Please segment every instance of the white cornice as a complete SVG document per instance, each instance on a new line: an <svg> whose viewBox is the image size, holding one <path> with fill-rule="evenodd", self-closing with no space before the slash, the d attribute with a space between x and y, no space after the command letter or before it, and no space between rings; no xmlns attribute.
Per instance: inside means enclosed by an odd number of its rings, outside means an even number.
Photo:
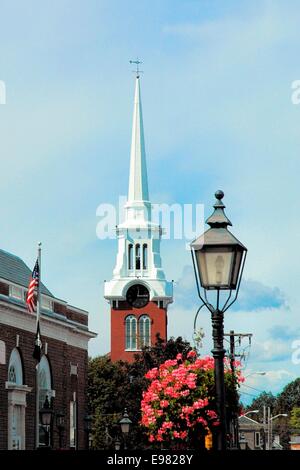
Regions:
<svg viewBox="0 0 300 470"><path fill-rule="evenodd" d="M42 293L42 297L46 298L58 304L65 306L69 308L73 311L87 316L89 315L89 312L80 308L76 307L72 305L68 304L68 302L61 299L56 298L55 296ZM28 288L22 285L1 277L0 278L0 282L4 282L8 286L12 285L16 287L19 287L26 291Z"/></svg>
<svg viewBox="0 0 300 470"><path fill-rule="evenodd" d="M64 342L71 346L77 347L86 350L88 349L88 340L97 336L97 334L93 332L79 328L75 322L70 323L42 315L40 321L41 333L42 337L44 336ZM9 326L33 333L36 333L36 315L28 313L22 308L15 305L0 301L0 324Z"/></svg>

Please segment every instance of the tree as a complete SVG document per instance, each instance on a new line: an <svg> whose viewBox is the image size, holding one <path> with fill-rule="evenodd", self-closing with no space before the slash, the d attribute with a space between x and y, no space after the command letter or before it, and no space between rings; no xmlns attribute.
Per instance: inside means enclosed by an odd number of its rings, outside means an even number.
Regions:
<svg viewBox="0 0 300 470"><path fill-rule="evenodd" d="M292 413L293 409L300 407L300 378L298 378L284 387L283 391L277 396L276 404L274 412L277 413L285 413L289 414ZM275 424L274 429L280 436L281 442L285 449L289 449L289 443L292 429L291 422L284 418L277 421L279 422Z"/></svg>
<svg viewBox="0 0 300 470"><path fill-rule="evenodd" d="M290 426L292 430L295 430L300 431L300 407L294 407L291 412L290 419Z"/></svg>
<svg viewBox="0 0 300 470"><path fill-rule="evenodd" d="M111 447L113 443L110 437L112 434L116 436L117 423L124 409L123 394L119 393L120 389L126 384L126 377L124 369L120 363L112 363L108 357L98 357L89 360L88 381L88 395L89 413L93 416L92 425L92 436L93 448L103 449Z"/></svg>
<svg viewBox="0 0 300 470"><path fill-rule="evenodd" d="M264 391L254 399L252 401L250 405L246 407L246 411L255 410L259 410L259 413L255 415L254 419L260 422L263 422L264 416L264 407L266 407L266 410L270 407L272 415L275 409L276 405L276 397L271 393L273 392L266 392Z"/></svg>
<svg viewBox="0 0 300 470"><path fill-rule="evenodd" d="M135 360L131 368L133 373L135 369L139 369L139 373L145 375L148 370L158 366L164 362L169 359L174 359L178 354L182 354L185 358L190 350L192 350L191 344L187 341L186 341L181 337L175 338L171 337L166 343L158 333L156 337L156 342L154 346L149 348L143 348L141 353L135 355Z"/></svg>
<svg viewBox="0 0 300 470"><path fill-rule="evenodd" d="M113 363L107 356L94 358L89 360L88 384L88 393L89 413L93 416L92 427L92 436L93 448L97 449L114 448L114 438L121 437L118 422L126 407L133 424L130 433L130 447L140 449L148 448L149 444L146 433L141 430L138 424L141 418L141 407L142 392L147 388L147 380L144 376L149 369L158 365L169 359L174 358L179 352L185 355L192 349L191 344L179 337L177 339L171 338L165 343L158 335L156 345L150 348L144 348L140 353L135 355L135 360L131 364L121 361Z"/></svg>
<svg viewBox="0 0 300 470"><path fill-rule="evenodd" d="M142 406L142 425L147 428L150 442L163 442L165 446L195 449L204 449L205 436L209 433L213 433L220 424L217 413L214 382L214 360L212 356L198 357L196 351L190 350L185 358L179 353L174 359L169 359L159 366L151 369L147 372L146 377L150 382L146 391L143 395ZM225 363L225 383L227 403L235 384L236 380L228 363ZM237 401L229 403L229 409L233 409ZM236 370L236 377L242 379L238 370Z"/></svg>
<svg viewBox="0 0 300 470"><path fill-rule="evenodd" d="M297 379L289 383L277 397L276 408L276 413L287 413L291 412L294 407L300 407L300 378Z"/></svg>
<svg viewBox="0 0 300 470"><path fill-rule="evenodd" d="M89 414L93 416L92 425L92 435L93 449L114 449L114 441L116 437L120 438L120 427L118 423L126 407L129 415L133 423L130 433L129 447L137 449L143 449L151 447L146 432L139 425L141 418L141 406L142 394L149 385L149 381L145 378L145 374L151 369L158 366L167 360L174 359L179 353L185 361L189 352L193 349L189 343L181 338L170 338L166 343L158 335L156 343L152 348L145 348L139 353L135 355L134 363L118 362L112 363L108 356L89 359L88 386L88 392ZM226 398L226 405L228 412L236 406L236 396L235 387L236 381L231 375L227 377ZM210 400L214 400L212 391Z"/></svg>

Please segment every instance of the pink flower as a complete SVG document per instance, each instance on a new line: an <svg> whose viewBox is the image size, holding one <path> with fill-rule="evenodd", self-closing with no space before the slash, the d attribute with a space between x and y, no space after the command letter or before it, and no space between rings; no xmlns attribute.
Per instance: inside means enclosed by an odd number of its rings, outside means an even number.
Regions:
<svg viewBox="0 0 300 470"><path fill-rule="evenodd" d="M164 366L168 368L168 367L172 367L176 365L177 365L177 361L176 359L174 360L169 360L165 361Z"/></svg>
<svg viewBox="0 0 300 470"><path fill-rule="evenodd" d="M166 400L161 400L160 402L160 406L161 408L165 408L169 406L169 402Z"/></svg>
<svg viewBox="0 0 300 470"><path fill-rule="evenodd" d="M152 379L157 378L158 374L158 368L154 368L150 370L145 374L145 378Z"/></svg>
<svg viewBox="0 0 300 470"><path fill-rule="evenodd" d="M188 352L187 357L188 358L193 358L197 356L197 354L195 350L192 350Z"/></svg>
<svg viewBox="0 0 300 470"><path fill-rule="evenodd" d="M208 417L212 419L216 419L217 417L217 413L215 411L211 410L207 410L206 413Z"/></svg>
<svg viewBox="0 0 300 470"><path fill-rule="evenodd" d="M199 417L195 420L199 423L200 423L205 427L207 426L207 422L204 418L200 417Z"/></svg>
<svg viewBox="0 0 300 470"><path fill-rule="evenodd" d="M171 429L173 427L173 423L170 421L166 421L162 424L162 428L165 430L166 429Z"/></svg>
<svg viewBox="0 0 300 470"><path fill-rule="evenodd" d="M214 426L219 426L220 424L220 422L219 421L215 421L211 424Z"/></svg>
<svg viewBox="0 0 300 470"><path fill-rule="evenodd" d="M147 428L150 442L158 441L162 442L174 440L188 441L192 430L197 427L210 428L220 425L217 413L209 408L209 401L208 394L214 368L214 360L211 356L197 357L196 351L190 350L187 356L189 360L183 362L181 353L177 354L176 359L170 359L166 361L157 368L153 368L145 375L150 381L148 388L142 395L141 406L141 417L140 424ZM237 364L236 371L237 380L244 380ZM225 364L227 374L230 373L230 365L227 360Z"/></svg>
<svg viewBox="0 0 300 470"><path fill-rule="evenodd" d="M182 408L182 412L185 414L189 414L193 413L194 409L193 406L183 406Z"/></svg>
<svg viewBox="0 0 300 470"><path fill-rule="evenodd" d="M199 409L203 408L208 405L208 400L207 398L205 399L199 399L198 401L194 402L193 408L195 409Z"/></svg>

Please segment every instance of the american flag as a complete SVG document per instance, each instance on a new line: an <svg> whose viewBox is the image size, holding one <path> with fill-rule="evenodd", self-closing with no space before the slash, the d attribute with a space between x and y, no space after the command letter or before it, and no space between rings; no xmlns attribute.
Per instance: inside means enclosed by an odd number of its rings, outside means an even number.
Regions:
<svg viewBox="0 0 300 470"><path fill-rule="evenodd" d="M39 266L38 259L35 264L29 284L27 296L26 301L29 312L32 313L35 311L35 298L36 288L38 287L39 283Z"/></svg>

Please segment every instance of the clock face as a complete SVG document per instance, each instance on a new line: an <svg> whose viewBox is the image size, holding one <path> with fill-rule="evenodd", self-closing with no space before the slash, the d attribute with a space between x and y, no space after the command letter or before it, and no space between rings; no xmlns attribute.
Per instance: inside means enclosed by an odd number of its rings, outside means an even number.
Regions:
<svg viewBox="0 0 300 470"><path fill-rule="evenodd" d="M135 284L130 287L127 292L126 297L128 303L132 306L136 308L142 308L146 306L148 304L149 300L149 292L147 288L143 285L139 284Z"/></svg>

